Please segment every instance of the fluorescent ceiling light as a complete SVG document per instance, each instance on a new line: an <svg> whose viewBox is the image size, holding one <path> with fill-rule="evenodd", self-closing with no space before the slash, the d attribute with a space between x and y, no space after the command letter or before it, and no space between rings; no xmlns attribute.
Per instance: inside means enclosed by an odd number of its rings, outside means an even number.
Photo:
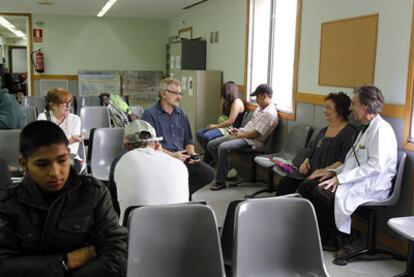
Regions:
<svg viewBox="0 0 414 277"><path fill-rule="evenodd" d="M104 6L101 10L97 15L97 17L103 17L104 15L112 6L117 0L108 0Z"/></svg>
<svg viewBox="0 0 414 277"><path fill-rule="evenodd" d="M27 40L27 38L25 34L21 31L19 30L12 24L7 20L4 17L0 16L0 25L1 25L13 33L17 36L23 39Z"/></svg>

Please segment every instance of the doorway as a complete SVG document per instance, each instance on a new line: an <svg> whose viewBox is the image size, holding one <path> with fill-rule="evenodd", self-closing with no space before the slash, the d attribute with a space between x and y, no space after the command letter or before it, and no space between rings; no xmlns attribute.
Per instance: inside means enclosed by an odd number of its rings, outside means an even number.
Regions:
<svg viewBox="0 0 414 277"><path fill-rule="evenodd" d="M32 95L33 88L32 83L32 69L30 55L32 50L31 31L31 14L14 14L0 13L0 77L4 86L8 88L9 92L20 96L27 95Z"/></svg>

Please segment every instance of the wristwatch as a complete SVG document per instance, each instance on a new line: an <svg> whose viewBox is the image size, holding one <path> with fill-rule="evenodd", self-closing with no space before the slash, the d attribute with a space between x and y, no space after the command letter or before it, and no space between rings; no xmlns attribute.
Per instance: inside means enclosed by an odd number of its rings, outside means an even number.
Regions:
<svg viewBox="0 0 414 277"><path fill-rule="evenodd" d="M65 271L69 271L69 269L67 265L67 263L68 257L66 253L62 254L62 265Z"/></svg>

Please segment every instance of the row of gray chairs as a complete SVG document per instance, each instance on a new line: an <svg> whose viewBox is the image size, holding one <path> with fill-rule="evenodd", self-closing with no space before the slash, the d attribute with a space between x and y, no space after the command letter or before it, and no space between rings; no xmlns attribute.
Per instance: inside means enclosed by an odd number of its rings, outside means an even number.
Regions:
<svg viewBox="0 0 414 277"><path fill-rule="evenodd" d="M329 276L323 263L321 243L314 209L308 200L297 198L275 197L263 199L252 199L241 202L237 207L234 228L233 266L232 277L254 276ZM176 204L172 205L148 206L132 210L128 219L129 236L128 249L128 261L127 276L178 276L183 277L196 276L221 277L225 276L224 265L215 216L212 210L209 206L198 204Z"/></svg>
<svg viewBox="0 0 414 277"><path fill-rule="evenodd" d="M308 145L313 129L307 125L298 124L292 127L288 134L288 136L284 142L281 151L277 153L271 154L260 155L255 157L254 160L255 163L263 167L268 169L268 173L267 188L257 191L248 197L254 197L259 194L264 193L271 193L275 191L273 184L273 178L275 173L282 177L286 175L286 173L278 168L271 159L280 158L286 160L294 160L299 151ZM317 132L313 132L315 134L317 135Z"/></svg>

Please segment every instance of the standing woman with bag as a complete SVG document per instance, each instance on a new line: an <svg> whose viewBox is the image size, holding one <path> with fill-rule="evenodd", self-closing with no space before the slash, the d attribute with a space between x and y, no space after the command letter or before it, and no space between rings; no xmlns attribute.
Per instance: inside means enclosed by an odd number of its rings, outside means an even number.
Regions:
<svg viewBox="0 0 414 277"><path fill-rule="evenodd" d="M72 160L77 173L81 173L84 169L86 165L85 161L81 159L78 154L79 142L83 141L83 137L81 135L81 120L79 116L71 113L72 101L73 98L70 92L62 88L56 88L48 91L45 101L46 105L45 108L45 112L38 115L38 120L46 120L51 121L59 126L64 132L69 142L69 146Z"/></svg>
<svg viewBox="0 0 414 277"><path fill-rule="evenodd" d="M202 147L204 151L204 156L203 161L207 163L211 163L212 159L211 155L208 150L207 147L208 142L214 139L228 134L228 130L233 127L238 129L241 125L245 109L244 105L241 99L239 99L239 92L236 83L232 81L227 81L229 82L224 83L221 89L221 114L218 119L218 123L214 124L210 124L205 128L199 129L197 132L197 138Z"/></svg>

